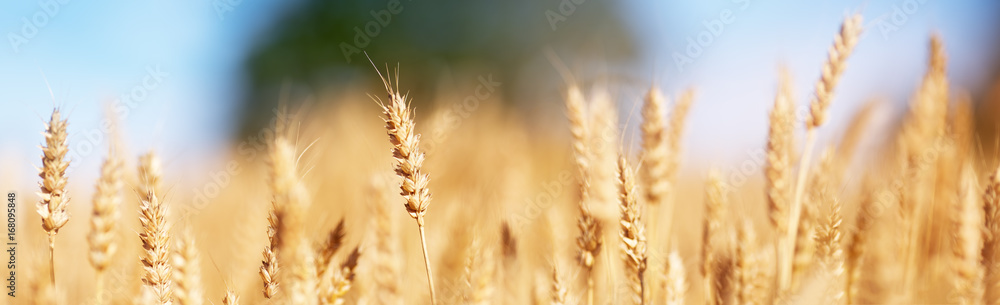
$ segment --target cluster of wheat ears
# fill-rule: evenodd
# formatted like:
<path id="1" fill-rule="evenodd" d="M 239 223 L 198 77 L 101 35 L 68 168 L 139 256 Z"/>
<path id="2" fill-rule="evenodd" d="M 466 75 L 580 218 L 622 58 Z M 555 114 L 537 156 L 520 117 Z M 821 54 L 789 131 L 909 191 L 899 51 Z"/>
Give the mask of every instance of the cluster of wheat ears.
<path id="1" fill-rule="evenodd" d="M 706 180 L 702 206 L 688 198 L 679 178 L 685 119 L 696 97 L 692 90 L 682 93 L 668 112 L 668 98 L 654 85 L 641 106 L 641 153 L 632 157 L 606 136 L 619 127 L 614 105 L 605 97 L 587 98 L 579 86 L 570 84 L 565 98 L 573 158 L 567 204 L 537 215 L 546 225 L 513 225 L 501 220 L 495 231 L 474 226 L 474 209 L 504 201 L 503 190 L 486 191 L 444 186 L 441 193 L 491 193 L 487 196 L 453 195 L 446 201 L 483 201 L 487 204 L 457 203 L 450 213 L 434 217 L 430 179 L 410 103 L 398 88 L 398 79 L 382 78 L 389 98 L 378 98 L 392 153 L 376 156 L 384 163 L 392 159 L 399 189 L 389 193 L 385 179 L 373 179 L 363 196 L 374 208 L 339 222 L 326 231 L 311 214 L 319 200 L 306 185 L 300 159 L 310 147 L 298 148 L 288 118 L 279 114 L 266 150 L 266 184 L 270 194 L 265 226 L 250 226 L 218 216 L 209 222 L 265 236 L 267 240 L 212 262 L 225 280 L 225 290 L 210 295 L 201 270 L 205 260 L 194 240 L 214 229 L 194 230 L 169 213 L 173 199 L 165 196 L 163 167 L 155 153 L 144 154 L 138 161 L 138 231 L 121 227 L 125 160 L 114 142 L 97 181 L 87 236 L 89 262 L 94 272 L 93 288 L 77 271 L 57 269 L 57 236 L 69 220 L 67 189 L 67 122 L 56 109 L 45 131 L 38 212 L 48 243 L 48 275 L 21 289 L 18 299 L 43 304 L 205 304 L 272 303 L 289 304 L 444 304 L 682 304 L 703 302 L 707 304 L 902 304 L 925 303 L 1000 304 L 1000 179 L 996 170 L 976 165 L 970 101 L 961 98 L 951 107 L 943 47 L 938 37 L 931 37 L 929 67 L 892 142 L 883 153 L 883 161 L 862 173 L 855 191 L 846 192 L 846 174 L 873 107 L 862 109 L 837 144 L 816 154 L 817 132 L 824 124 L 839 80 L 861 33 L 861 17 L 847 16 L 835 38 L 809 104 L 802 145 L 797 142 L 796 102 L 787 75 L 782 75 L 771 112 L 760 205 L 742 210 L 761 210 L 760 231 L 753 217 L 734 217 L 732 196 L 756 192 L 737 190 L 714 170 Z M 489 181 L 486 187 L 515 188 L 519 179 L 512 172 L 529 170 L 496 160 L 489 173 L 468 174 Z M 109 285 L 113 268 L 132 258 L 119 252 L 138 234 L 140 269 Z M 416 229 L 395 231 L 391 204 L 402 202 Z M 249 256 L 260 279 L 232 278 L 248 272 L 223 267 Z M 427 277 L 406 276 L 406 265 L 418 266 Z M 451 163 L 484 164 L 465 154 Z M 360 230 L 366 237 L 357 243 L 345 236 Z M 139 289 L 117 289 L 111 286 L 127 286 L 142 279 Z M 854 211 L 852 225 L 846 225 L 844 211 Z M 212 243 L 229 244 L 241 242 L 217 237 Z M 685 215 L 703 209 L 700 221 Z M 64 273 L 79 278 L 56 282 Z M 517 136 L 502 136 L 515 147 Z M 496 144 L 470 151 L 501 149 Z M 457 227 L 450 232 L 442 229 L 448 222 Z M 454 179 L 434 185 L 461 184 Z M 398 235 L 416 237 L 410 243 Z"/>

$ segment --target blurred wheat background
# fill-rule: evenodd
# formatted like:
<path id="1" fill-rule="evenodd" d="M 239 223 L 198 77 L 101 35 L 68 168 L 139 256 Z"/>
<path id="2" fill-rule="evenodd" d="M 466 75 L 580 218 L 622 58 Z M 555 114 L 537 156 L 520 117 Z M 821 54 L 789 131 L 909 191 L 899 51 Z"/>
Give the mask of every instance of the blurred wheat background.
<path id="1" fill-rule="evenodd" d="M 17 297 L 3 297 L 4 304 L 1000 304 L 998 188 L 1000 78 L 998 4 L 986 1 L 933 2 L 912 0 L 879 2 L 711 1 L 697 4 L 674 1 L 329 1 L 156 3 L 51 2 L 0 5 L 0 27 L 8 30 L 8 45 L 0 49 L 0 104 L 6 117 L 0 121 L 0 188 L 17 194 Z"/>

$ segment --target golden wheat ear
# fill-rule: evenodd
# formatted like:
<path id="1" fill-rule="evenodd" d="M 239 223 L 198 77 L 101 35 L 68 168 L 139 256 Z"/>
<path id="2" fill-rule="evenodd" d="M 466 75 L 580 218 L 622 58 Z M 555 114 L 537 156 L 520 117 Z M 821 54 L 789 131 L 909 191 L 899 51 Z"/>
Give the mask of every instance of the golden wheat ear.
<path id="1" fill-rule="evenodd" d="M 41 198 L 36 210 L 41 217 L 42 227 L 48 237 L 50 265 L 50 275 L 51 285 L 55 287 L 55 263 L 54 259 L 55 237 L 58 232 L 69 221 L 69 214 L 66 209 L 69 199 L 66 188 L 67 181 L 66 170 L 70 164 L 66 157 L 68 151 L 67 136 L 67 127 L 68 123 L 67 119 L 62 119 L 58 108 L 53 110 L 50 120 L 46 125 L 45 135 L 45 145 L 42 149 L 42 167 L 39 171 L 39 177 L 43 179 L 39 184 L 40 190 L 38 194 Z"/>
<path id="2" fill-rule="evenodd" d="M 647 267 L 645 226 L 641 218 L 642 213 L 641 208 L 637 200 L 637 191 L 635 185 L 633 172 L 624 157 L 620 157 L 618 163 L 619 200 L 621 213 L 620 226 L 620 235 L 626 272 L 626 279 L 632 294 L 629 298 L 633 304 L 645 304 L 645 283 L 644 274 Z"/>
<path id="3" fill-rule="evenodd" d="M 382 78 L 389 95 L 389 100 L 386 104 L 378 101 L 383 111 L 383 119 L 392 148 L 393 157 L 396 161 L 395 172 L 402 179 L 401 194 L 405 200 L 405 207 L 410 216 L 416 220 L 421 241 L 431 303 L 437 304 L 431 266 L 426 244 L 425 223 L 425 215 L 431 200 L 431 195 L 428 185 L 430 179 L 428 175 L 422 172 L 422 164 L 424 160 L 424 154 L 419 148 L 420 135 L 415 133 L 415 125 L 414 118 L 405 95 L 400 95 L 398 89 L 394 89 L 393 85 L 398 86 L 398 71 L 395 83 Z"/>

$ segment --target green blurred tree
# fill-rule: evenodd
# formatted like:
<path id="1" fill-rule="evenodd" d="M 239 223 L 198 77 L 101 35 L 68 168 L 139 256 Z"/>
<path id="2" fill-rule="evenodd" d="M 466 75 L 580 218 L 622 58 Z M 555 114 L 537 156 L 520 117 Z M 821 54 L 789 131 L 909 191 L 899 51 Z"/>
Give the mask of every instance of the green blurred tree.
<path id="1" fill-rule="evenodd" d="M 601 0 L 360 0 L 351 1 L 307 0 L 300 3 L 268 30 L 250 53 L 246 64 L 247 74 L 242 134 L 252 133 L 265 125 L 278 101 L 280 88 L 287 82 L 295 92 L 315 92 L 319 89 L 358 85 L 360 80 L 369 85 L 378 80 L 369 61 L 362 52 L 366 52 L 380 69 L 400 63 L 402 84 L 418 104 L 430 100 L 437 82 L 451 67 L 476 67 L 505 84 L 501 89 L 506 100 L 526 99 L 529 92 L 536 92 L 542 84 L 517 80 L 531 69 L 543 68 L 551 72 L 551 66 L 538 67 L 545 47 L 550 47 L 564 57 L 572 60 L 587 58 L 611 63 L 631 60 L 635 55 L 634 40 L 614 2 Z M 549 84 L 561 82 L 556 76 Z"/>

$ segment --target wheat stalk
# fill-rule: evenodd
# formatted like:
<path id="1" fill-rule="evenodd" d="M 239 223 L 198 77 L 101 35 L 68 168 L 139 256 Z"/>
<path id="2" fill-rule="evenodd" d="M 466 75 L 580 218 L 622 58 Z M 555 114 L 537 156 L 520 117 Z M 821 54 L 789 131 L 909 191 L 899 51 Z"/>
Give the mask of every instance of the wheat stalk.
<path id="1" fill-rule="evenodd" d="M 642 210 L 636 198 L 636 191 L 633 173 L 625 158 L 621 155 L 618 162 L 618 171 L 620 207 L 621 215 L 620 224 L 623 256 L 625 265 L 627 282 L 633 293 L 631 300 L 633 304 L 645 304 L 645 292 L 644 273 L 646 269 L 646 242 L 644 224 L 641 218 Z"/>
<path id="2" fill-rule="evenodd" d="M 816 138 L 816 129 L 825 122 L 827 109 L 832 101 L 833 91 L 846 65 L 846 61 L 856 44 L 862 29 L 862 17 L 858 13 L 845 19 L 835 40 L 834 45 L 830 48 L 827 60 L 824 64 L 820 80 L 816 83 L 815 94 L 810 104 L 810 115 L 806 122 L 807 136 L 799 166 L 789 218 L 789 228 L 798 228 L 800 219 L 802 200 L 806 179 L 807 170 Z M 784 264 L 780 266 L 779 284 L 779 291 L 785 291 L 790 287 L 793 269 L 793 260 L 783 259 Z M 781 257 L 789 258 L 794 256 L 795 249 L 792 243 L 797 238 L 798 230 L 788 229 L 785 238 L 785 251 Z"/>
<path id="3" fill-rule="evenodd" d="M 157 304 L 172 304 L 173 289 L 171 279 L 172 267 L 170 261 L 170 228 L 166 217 L 167 210 L 162 201 L 162 195 L 155 192 L 161 189 L 159 184 L 161 177 L 159 159 L 155 153 L 150 152 L 140 158 L 139 172 L 141 177 L 140 190 L 146 192 L 140 195 L 140 207 L 139 218 L 143 231 L 139 234 L 144 252 L 141 258 L 144 270 L 142 282 L 155 294 Z"/>
<path id="4" fill-rule="evenodd" d="M 55 264 L 54 259 L 55 237 L 58 232 L 69 220 L 69 215 L 67 211 L 67 206 L 69 199 L 66 188 L 67 181 L 66 170 L 69 165 L 69 161 L 65 159 L 68 151 L 67 136 L 67 129 L 68 121 L 61 118 L 59 108 L 53 110 L 50 120 L 46 125 L 45 135 L 45 145 L 42 149 L 42 167 L 39 171 L 39 176 L 42 180 L 39 184 L 40 190 L 38 194 L 41 198 L 36 210 L 41 217 L 43 230 L 47 233 L 49 245 L 50 271 L 51 284 L 55 287 Z"/>
<path id="5" fill-rule="evenodd" d="M 177 240 L 175 250 L 173 257 L 173 278 L 176 285 L 174 292 L 177 302 L 181 305 L 198 305 L 203 304 L 203 287 L 201 281 L 200 259 L 197 247 L 195 243 L 193 234 L 189 226 L 186 226 Z"/>
<path id="6" fill-rule="evenodd" d="M 429 292 L 432 304 L 436 304 L 436 299 L 430 259 L 427 250 L 424 221 L 424 217 L 432 196 L 428 188 L 429 178 L 422 170 L 424 155 L 419 149 L 420 135 L 415 133 L 415 124 L 406 95 L 400 94 L 394 85 L 398 86 L 398 71 L 395 84 L 382 76 L 384 86 L 388 93 L 389 103 L 384 103 L 379 99 L 377 99 L 383 111 L 385 126 L 392 148 L 393 157 L 397 163 L 394 172 L 404 180 L 400 186 L 402 197 L 406 200 L 405 207 L 410 216 L 416 220 L 421 240 Z"/>
<path id="7" fill-rule="evenodd" d="M 90 247 L 89 260 L 96 273 L 97 304 L 104 304 L 104 273 L 110 264 L 112 259 L 117 251 L 117 245 L 115 241 L 117 223 L 119 219 L 119 207 L 121 203 L 121 198 L 120 194 L 123 184 L 122 176 L 123 162 L 112 149 L 101 167 L 101 174 L 97 184 L 93 202 L 93 210 L 91 220 L 91 230 L 87 237 Z"/>

